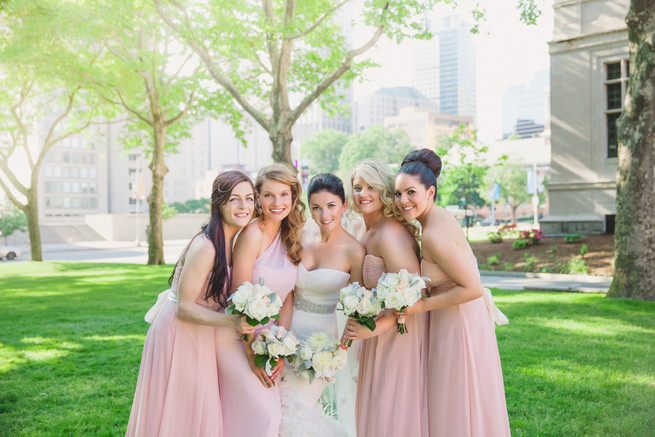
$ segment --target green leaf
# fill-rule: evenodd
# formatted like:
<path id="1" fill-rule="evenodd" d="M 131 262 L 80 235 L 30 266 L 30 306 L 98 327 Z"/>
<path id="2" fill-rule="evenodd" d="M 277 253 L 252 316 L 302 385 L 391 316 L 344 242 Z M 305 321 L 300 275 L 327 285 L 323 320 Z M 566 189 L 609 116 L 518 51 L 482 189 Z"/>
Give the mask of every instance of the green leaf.
<path id="1" fill-rule="evenodd" d="M 269 358 L 265 355 L 256 355 L 254 361 L 254 362 L 256 366 L 264 368 L 268 359 Z"/>

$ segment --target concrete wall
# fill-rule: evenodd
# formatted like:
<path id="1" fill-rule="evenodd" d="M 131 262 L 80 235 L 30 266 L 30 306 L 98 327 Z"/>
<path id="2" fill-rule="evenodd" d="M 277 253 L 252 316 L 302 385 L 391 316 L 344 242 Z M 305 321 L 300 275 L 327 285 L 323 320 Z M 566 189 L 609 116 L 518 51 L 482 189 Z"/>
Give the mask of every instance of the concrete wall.
<path id="1" fill-rule="evenodd" d="M 135 214 L 95 214 L 86 216 L 86 224 L 108 241 L 129 241 L 136 240 L 136 233 L 138 228 L 140 241 L 146 241 L 146 227 L 149 223 L 149 219 L 148 215 L 140 215 L 138 223 Z M 207 223 L 209 219 L 209 214 L 177 214 L 173 217 L 165 221 L 163 225 L 163 236 L 164 240 L 180 240 L 189 239 L 199 231 L 202 224 Z"/>
<path id="2" fill-rule="evenodd" d="M 564 222 L 580 222 L 580 226 L 570 224 L 579 231 L 604 232 L 605 215 L 615 215 L 616 179 L 617 158 L 607 158 L 607 131 L 605 115 L 606 102 L 605 75 L 605 64 L 628 58 L 627 32 L 624 20 L 629 6 L 629 0 L 593 0 L 571 1 L 557 1 L 554 5 L 555 22 L 553 40 L 550 44 L 551 72 L 551 137 L 552 147 L 551 182 L 548 187 L 550 200 L 550 216 L 544 219 L 545 227 L 553 232 L 569 232 L 560 224 Z"/>

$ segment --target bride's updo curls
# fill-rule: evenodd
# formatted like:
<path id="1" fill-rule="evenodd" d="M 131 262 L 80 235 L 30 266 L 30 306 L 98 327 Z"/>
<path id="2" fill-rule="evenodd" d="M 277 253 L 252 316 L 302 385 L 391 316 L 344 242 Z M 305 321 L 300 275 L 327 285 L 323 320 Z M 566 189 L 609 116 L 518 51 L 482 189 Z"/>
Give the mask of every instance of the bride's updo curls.
<path id="1" fill-rule="evenodd" d="M 436 191 L 436 181 L 441 171 L 442 165 L 441 159 L 436 153 L 429 149 L 424 148 L 422 149 L 413 151 L 408 154 L 404 159 L 398 173 L 402 173 L 418 177 L 421 183 L 427 188 L 434 186 Z"/>

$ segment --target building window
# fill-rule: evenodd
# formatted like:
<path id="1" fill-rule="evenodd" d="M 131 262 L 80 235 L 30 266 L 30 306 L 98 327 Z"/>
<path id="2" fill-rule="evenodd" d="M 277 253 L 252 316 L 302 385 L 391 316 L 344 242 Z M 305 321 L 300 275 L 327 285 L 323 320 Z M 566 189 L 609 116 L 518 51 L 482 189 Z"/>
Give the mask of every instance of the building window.
<path id="1" fill-rule="evenodd" d="M 605 76 L 606 104 L 605 110 L 607 141 L 607 158 L 614 158 L 618 156 L 618 135 L 616 123 L 622 111 L 628 83 L 629 73 L 629 61 L 626 59 L 605 64 Z"/>

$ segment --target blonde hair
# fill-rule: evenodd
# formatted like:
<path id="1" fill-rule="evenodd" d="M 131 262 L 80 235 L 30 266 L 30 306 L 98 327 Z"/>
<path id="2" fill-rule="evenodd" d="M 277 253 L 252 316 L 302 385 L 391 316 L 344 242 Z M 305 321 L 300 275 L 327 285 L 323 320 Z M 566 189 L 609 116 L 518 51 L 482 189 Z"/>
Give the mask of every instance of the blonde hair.
<path id="1" fill-rule="evenodd" d="M 383 207 L 383 216 L 393 219 L 401 223 L 414 238 L 418 240 L 420 236 L 420 230 L 418 226 L 404 219 L 400 211 L 396 206 L 394 201 L 395 187 L 395 175 L 388 165 L 374 158 L 367 158 L 356 163 L 351 173 L 350 180 L 350 188 L 348 193 L 349 209 L 360 214 L 361 214 L 353 200 L 352 189 L 354 178 L 359 176 L 367 182 L 371 187 L 380 192 L 380 196 Z"/>
<path id="2" fill-rule="evenodd" d="M 300 263 L 300 253 L 302 246 L 302 231 L 305 221 L 305 206 L 301 199 L 302 188 L 296 176 L 288 166 L 279 163 L 275 163 L 264 167 L 259 171 L 255 183 L 255 189 L 259 194 L 263 185 L 266 180 L 274 180 L 289 186 L 291 190 L 292 198 L 292 209 L 289 214 L 282 222 L 280 231 L 282 240 L 287 250 L 287 255 L 290 261 L 296 265 Z M 258 209 L 256 216 L 261 218 L 262 212 Z"/>

